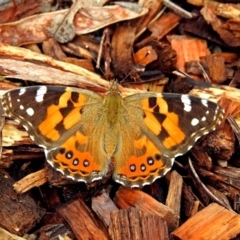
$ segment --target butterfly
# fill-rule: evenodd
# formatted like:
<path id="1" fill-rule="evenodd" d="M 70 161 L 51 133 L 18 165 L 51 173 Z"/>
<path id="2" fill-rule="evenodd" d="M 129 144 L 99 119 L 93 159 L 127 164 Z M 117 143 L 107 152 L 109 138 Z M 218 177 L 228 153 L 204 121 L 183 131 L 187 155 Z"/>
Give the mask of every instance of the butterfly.
<path id="1" fill-rule="evenodd" d="M 176 157 L 185 153 L 194 145 L 198 138 L 216 129 L 220 125 L 225 112 L 216 104 L 207 100 L 187 95 L 168 93 L 141 93 L 128 96 L 123 98 L 116 84 L 104 96 L 88 90 L 78 88 L 59 86 L 38 86 L 24 87 L 6 92 L 2 99 L 2 105 L 6 115 L 23 125 L 36 144 L 44 148 L 47 161 L 54 168 L 59 171 L 67 177 L 76 181 L 81 181 L 88 183 L 101 179 L 108 173 L 111 164 L 113 165 L 112 176 L 115 181 L 129 187 L 142 187 L 153 182 L 168 172 L 171 168 Z"/>

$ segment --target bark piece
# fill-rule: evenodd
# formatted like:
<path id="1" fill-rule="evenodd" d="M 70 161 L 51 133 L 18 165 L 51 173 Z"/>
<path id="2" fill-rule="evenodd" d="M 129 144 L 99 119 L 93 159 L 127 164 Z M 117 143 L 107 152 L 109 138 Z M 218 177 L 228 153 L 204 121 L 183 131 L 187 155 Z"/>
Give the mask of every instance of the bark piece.
<path id="1" fill-rule="evenodd" d="M 176 69 L 177 55 L 176 51 L 169 46 L 171 45 L 160 42 L 154 38 L 148 38 L 148 40 L 147 41 L 143 41 L 135 45 L 136 48 L 142 48 L 138 51 L 145 49 L 143 48 L 147 48 L 150 53 L 146 53 L 144 57 L 142 54 L 141 58 L 137 57 L 136 58 L 137 52 L 135 55 L 135 60 L 137 64 L 145 66 L 144 63 L 146 59 L 146 63 L 148 70 L 156 71 L 158 70 L 161 72 L 170 72 Z M 156 79 L 162 79 L 160 76 Z M 150 81 L 149 77 L 147 80 Z"/>
<path id="2" fill-rule="evenodd" d="M 170 232 L 176 228 L 179 217 L 168 207 L 161 203 L 157 201 L 145 193 L 139 190 L 135 189 L 129 189 L 124 187 L 120 187 L 120 188 L 116 194 L 115 199 L 114 199 L 116 204 L 119 208 L 126 209 L 132 206 L 146 213 L 159 216 L 163 218 L 167 223 L 169 231 Z"/>
<path id="3" fill-rule="evenodd" d="M 223 58 L 219 56 L 211 55 L 206 57 L 206 65 L 209 75 L 209 76 L 213 83 L 220 83 L 224 82 L 227 78 L 226 68 L 225 65 L 224 58 Z"/>
<path id="4" fill-rule="evenodd" d="M 33 173 L 32 173 L 23 178 L 15 183 L 13 186 L 16 192 L 21 193 L 23 193 L 33 188 L 34 187 L 38 187 L 42 185 L 47 182 L 46 170 L 44 169 L 43 169 Z"/>
<path id="5" fill-rule="evenodd" d="M 59 240 L 70 240 L 75 239 L 74 236 L 73 232 L 65 225 L 63 224 L 49 224 L 45 225 L 41 228 L 35 233 L 36 235 L 37 233 L 38 237 L 37 239 L 42 240 L 50 240 L 54 239 Z"/>
<path id="6" fill-rule="evenodd" d="M 100 50 L 99 44 L 97 40 L 94 36 L 90 36 L 86 35 L 87 36 L 76 36 L 71 42 L 64 44 L 61 45 L 61 47 L 65 53 L 66 52 L 69 56 L 70 55 L 78 57 L 78 60 L 83 59 L 87 59 L 92 60 L 96 59 Z"/>
<path id="7" fill-rule="evenodd" d="M 32 199 L 26 194 L 18 195 L 14 190 L 12 186 L 14 182 L 9 175 L 1 171 L 0 174 L 0 207 L 1 205 L 0 212 L 1 226 L 3 227 L 12 233 L 19 234 L 17 235 L 22 235 L 26 233 L 36 225 L 40 220 L 43 213 Z"/>
<path id="8" fill-rule="evenodd" d="M 231 185 L 240 189 L 240 180 L 239 182 L 240 176 L 240 169 L 235 167 L 229 166 L 225 168 L 217 166 L 214 166 L 212 170 L 215 173 L 220 176 L 224 178 L 225 182 L 226 182 Z"/>
<path id="9" fill-rule="evenodd" d="M 205 168 L 209 170 L 211 169 L 213 164 L 212 161 L 211 157 L 204 151 L 203 150 L 199 145 L 200 144 L 195 144 L 191 150 L 190 149 L 191 153 L 192 157 L 193 155 L 194 162 L 196 162 L 198 166 L 204 167 Z"/>
<path id="10" fill-rule="evenodd" d="M 205 205 L 208 205 L 210 198 L 211 200 L 211 201 L 215 202 L 226 208 L 230 210 L 232 210 L 230 204 L 229 206 L 229 202 L 222 201 L 223 198 L 222 197 L 220 198 L 210 190 L 207 187 L 201 180 L 198 175 L 194 168 L 192 163 L 189 157 L 189 166 L 193 176 L 193 179 L 196 187 L 197 185 L 198 189 L 199 193 L 200 191 L 201 197 L 205 203 Z"/>
<path id="11" fill-rule="evenodd" d="M 83 68 L 89 70 L 87 71 L 95 72 L 95 70 L 91 60 L 82 59 L 72 58 L 68 58 L 70 57 L 66 58 L 63 60 L 67 63 L 70 63 Z"/>
<path id="12" fill-rule="evenodd" d="M 204 39 L 208 40 L 217 44 L 218 45 L 222 46 L 226 46 L 226 44 L 224 42 L 216 33 L 212 28 L 205 20 L 202 16 L 200 16 L 194 19 L 186 19 L 180 22 L 179 27 L 178 26 L 179 31 L 183 34 L 189 35 L 190 34 L 198 37 Z"/>
<path id="13" fill-rule="evenodd" d="M 194 60 L 198 60 L 199 61 L 201 57 L 205 57 L 210 54 L 209 53 L 207 42 L 204 40 L 199 39 L 186 36 L 178 36 L 174 35 L 168 38 L 170 41 L 172 47 L 177 53 L 177 68 L 181 70 L 181 71 L 185 71 L 185 67 L 184 67 L 186 62 Z"/>
<path id="14" fill-rule="evenodd" d="M 12 121 L 6 121 L 3 127 L 2 132 L 2 139 L 3 137 L 2 145 L 3 147 L 16 146 L 24 144 L 28 145 L 31 144 L 31 145 L 35 143 L 29 138 L 28 133 L 27 133 L 20 124 L 17 123 Z"/>
<path id="15" fill-rule="evenodd" d="M 141 3 L 144 7 L 148 9 L 148 14 L 147 14 L 140 19 L 139 20 L 137 30 L 137 36 L 141 35 L 146 29 L 148 25 L 152 20 L 157 18 L 159 17 L 159 13 L 161 13 L 161 8 L 162 10 L 163 5 L 162 1 L 154 1 L 148 0 L 146 1 L 142 1 L 142 3 Z"/>
<path id="16" fill-rule="evenodd" d="M 199 212 L 189 219 L 182 225 L 172 233 L 173 236 L 179 239 L 189 240 L 202 239 L 214 240 L 223 239 L 230 239 L 234 237 L 240 233 L 240 216 L 234 212 L 230 211 L 215 203 L 213 203 Z"/>
<path id="17" fill-rule="evenodd" d="M 56 40 L 52 38 L 48 38 L 50 39 L 45 40 L 42 45 L 43 53 L 57 60 L 63 61 L 67 56 L 65 54 L 62 50 L 60 46 Z"/>
<path id="18" fill-rule="evenodd" d="M 97 222 L 92 213 L 81 199 L 77 199 L 67 204 L 63 205 L 57 210 L 60 215 L 67 221 L 75 235 L 78 240 L 85 239 L 99 240 L 99 239 L 103 240 L 108 239 L 108 237 L 100 227 Z"/>
<path id="19" fill-rule="evenodd" d="M 29 50 L 23 48 L 10 46 L 0 43 L 0 54 L 2 57 L 0 63 L 0 74 L 7 75 L 12 78 L 19 78 L 23 80 L 29 80 L 39 82 L 45 84 L 55 84 L 72 86 L 76 86 L 86 88 L 100 92 L 105 92 L 109 87 L 109 82 L 103 79 L 98 75 L 78 66 L 64 62 L 55 60 L 48 56 L 41 54 L 33 52 Z M 124 96 L 140 92 L 139 90 L 136 90 L 125 88 L 119 85 L 119 89 L 123 94 Z"/>
<path id="20" fill-rule="evenodd" d="M 198 211 L 200 204 L 201 204 L 199 200 L 197 200 L 197 199 L 193 192 L 191 187 L 186 185 L 187 184 L 183 184 L 183 193 L 182 191 L 183 196 L 183 200 L 182 211 L 184 216 L 188 218 L 195 215 Z"/>
<path id="21" fill-rule="evenodd" d="M 168 33 L 178 25 L 181 19 L 181 17 L 176 14 L 172 12 L 168 12 L 155 21 L 151 22 L 148 26 L 148 30 L 151 31 L 152 35 L 153 36 L 157 38 L 159 40 L 166 36 L 167 34 Z"/>
<path id="22" fill-rule="evenodd" d="M 141 239 L 144 240 L 155 239 L 168 240 L 169 238 L 168 234 L 168 230 L 166 222 L 160 217 L 156 215 L 154 215 L 143 213 L 137 209 L 131 207 L 131 208 L 118 211 L 113 211 L 111 214 L 111 219 L 109 228 L 109 232 L 112 240 L 119 240 L 126 239 L 137 240 Z"/>
<path id="23" fill-rule="evenodd" d="M 134 67 L 132 59 L 133 43 L 134 43 L 137 26 L 135 26 L 131 22 L 126 24 L 118 26 L 113 34 L 112 39 L 112 45 L 111 43 L 112 49 L 111 53 L 112 63 L 112 69 L 115 77 L 120 80 L 124 79 L 126 76 L 130 75 L 130 78 L 136 80 L 134 81 L 139 81 L 140 79 Z"/>
<path id="24" fill-rule="evenodd" d="M 181 206 L 182 190 L 183 180 L 181 176 L 175 171 L 174 170 L 171 174 L 171 178 L 169 188 L 167 197 L 166 202 L 166 206 L 167 206 L 171 209 L 172 209 L 176 216 L 178 216 L 180 219 L 180 210 Z M 179 226 L 179 221 L 178 224 Z"/>
<path id="25" fill-rule="evenodd" d="M 214 7 L 209 5 L 210 4 L 206 4 L 201 10 L 201 13 L 208 24 L 211 24 L 212 28 L 218 33 L 223 41 L 229 46 L 236 47 L 240 46 L 240 39 L 238 35 L 228 27 L 227 22 L 226 20 L 217 16 L 214 12 Z"/>
<path id="26" fill-rule="evenodd" d="M 118 209 L 114 203 L 112 201 L 109 196 L 106 192 L 103 192 L 100 196 L 94 197 L 92 199 L 92 208 L 95 213 L 100 217 L 106 226 L 109 226 L 110 222 L 110 216 L 111 212 L 115 211 L 119 210 Z"/>

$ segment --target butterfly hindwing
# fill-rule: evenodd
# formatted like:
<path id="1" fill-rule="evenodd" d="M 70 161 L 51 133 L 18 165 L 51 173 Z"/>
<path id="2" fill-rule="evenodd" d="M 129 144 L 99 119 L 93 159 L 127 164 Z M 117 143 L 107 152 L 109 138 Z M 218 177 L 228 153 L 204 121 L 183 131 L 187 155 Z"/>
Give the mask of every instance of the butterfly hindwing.
<path id="1" fill-rule="evenodd" d="M 114 180 L 128 187 L 142 187 L 145 185 L 150 183 L 166 174 L 171 168 L 173 163 L 174 159 L 168 158 L 164 156 L 160 148 L 160 143 L 158 139 L 155 139 L 157 144 L 155 145 L 148 135 L 143 132 L 139 126 L 137 126 L 138 130 L 139 130 L 137 135 L 132 132 L 128 129 L 127 135 L 126 131 L 122 131 L 122 137 L 125 143 L 121 147 L 116 153 L 114 158 L 115 160 L 115 170 L 113 176 Z"/>
<path id="2" fill-rule="evenodd" d="M 101 146 L 100 141 L 101 136 L 98 131 L 94 131 L 94 135 L 84 135 L 79 129 L 67 139 L 60 146 L 55 149 L 46 150 L 46 156 L 50 164 L 56 169 L 69 178 L 76 181 L 83 181 L 87 183 L 100 179 L 107 173 L 110 158 L 106 153 Z"/>

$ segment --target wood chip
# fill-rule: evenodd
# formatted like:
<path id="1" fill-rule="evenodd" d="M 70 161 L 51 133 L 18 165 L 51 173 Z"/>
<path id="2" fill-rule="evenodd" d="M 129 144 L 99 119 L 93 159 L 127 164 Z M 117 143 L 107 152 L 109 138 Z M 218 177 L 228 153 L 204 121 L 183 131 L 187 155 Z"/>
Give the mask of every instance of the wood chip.
<path id="1" fill-rule="evenodd" d="M 73 201 L 61 206 L 58 210 L 58 213 L 67 221 L 75 235 L 77 239 L 82 240 L 90 239 L 93 240 L 106 240 L 110 239 L 108 237 L 100 227 L 97 222 L 97 221 L 94 216 L 85 204 L 81 199 L 77 199 Z"/>
<path id="2" fill-rule="evenodd" d="M 176 228 L 179 217 L 170 208 L 163 204 L 157 201 L 156 200 L 145 193 L 139 190 L 135 189 L 129 189 L 121 186 L 116 195 L 114 200 L 117 206 L 122 209 L 126 209 L 132 206 L 133 206 L 138 209 L 145 213 L 159 216 L 161 217 L 167 222 L 168 228 L 170 232 Z"/>
<path id="3" fill-rule="evenodd" d="M 166 201 L 166 206 L 167 206 L 174 211 L 175 215 L 180 217 L 181 202 L 182 196 L 182 190 L 183 180 L 181 176 L 175 171 L 174 170 L 171 174 L 170 184 Z M 179 221 L 178 224 L 179 226 Z"/>
<path id="4" fill-rule="evenodd" d="M 23 178 L 15 183 L 13 186 L 16 192 L 21 193 L 22 193 L 26 192 L 34 187 L 38 187 L 42 185 L 47 182 L 47 178 L 45 168 L 34 173 L 32 173 Z"/>
<path id="5" fill-rule="evenodd" d="M 92 199 L 92 208 L 97 215 L 102 219 L 106 226 L 109 226 L 110 222 L 110 216 L 111 212 L 116 211 L 118 211 L 118 209 L 111 199 L 110 199 L 109 195 L 105 192 L 103 192 L 100 196 L 94 197 Z"/>
<path id="6" fill-rule="evenodd" d="M 150 215 L 142 212 L 135 208 L 131 208 L 118 211 L 113 211 L 111 214 L 111 219 L 109 228 L 109 232 L 112 239 L 117 240 L 127 239 L 136 240 L 143 239 L 141 240 L 158 239 L 163 239 L 168 240 L 169 238 L 168 234 L 168 230 L 166 222 L 160 217 L 156 215 Z"/>
<path id="7" fill-rule="evenodd" d="M 15 234 L 22 235 L 26 233 L 33 228 L 36 224 L 41 218 L 41 215 L 45 212 L 41 212 L 37 205 L 30 196 L 26 194 L 20 195 L 13 189 L 14 180 L 10 176 L 4 172 L 0 170 L 0 202 L 1 210 L 0 212 L 1 226 L 11 232 Z"/>
<path id="8" fill-rule="evenodd" d="M 185 66 L 184 68 L 186 62 L 194 60 L 198 60 L 199 61 L 201 57 L 205 57 L 210 54 L 208 49 L 207 42 L 203 40 L 197 38 L 193 38 L 188 36 L 178 36 L 175 35 L 168 37 L 169 40 L 173 49 L 178 53 L 177 58 L 177 68 L 184 72 L 185 68 Z"/>
<path id="9" fill-rule="evenodd" d="M 193 217 L 188 220 L 176 230 L 172 233 L 173 237 L 184 240 L 194 240 L 198 239 L 209 240 L 230 239 L 234 237 L 240 233 L 240 216 L 230 211 L 215 203 L 213 203 L 193 216 Z"/>

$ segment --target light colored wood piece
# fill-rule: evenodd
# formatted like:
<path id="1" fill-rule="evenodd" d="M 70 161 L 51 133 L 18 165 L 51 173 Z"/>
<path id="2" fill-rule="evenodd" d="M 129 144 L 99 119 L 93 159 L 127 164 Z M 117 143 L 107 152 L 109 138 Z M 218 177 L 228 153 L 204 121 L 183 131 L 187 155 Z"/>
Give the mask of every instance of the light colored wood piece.
<path id="1" fill-rule="evenodd" d="M 15 191 L 16 191 L 19 193 L 23 193 L 33 188 L 34 187 L 38 187 L 42 185 L 47 182 L 46 170 L 44 169 L 43 169 L 36 172 L 30 174 L 26 176 L 20 180 L 14 183 L 13 188 L 14 186 Z"/>
<path id="2" fill-rule="evenodd" d="M 207 41 L 196 38 L 194 38 L 187 36 L 182 35 L 180 36 L 173 35 L 167 38 L 170 42 L 173 49 L 178 53 L 177 56 L 177 68 L 182 71 L 186 70 L 184 66 L 186 62 L 195 60 L 199 61 L 201 57 L 205 57 L 210 54 L 208 49 L 207 42 Z"/>
<path id="3" fill-rule="evenodd" d="M 240 233 L 240 215 L 234 213 L 215 203 L 214 203 L 200 211 L 191 218 L 189 219 L 182 225 L 172 233 L 175 238 L 185 240 L 197 240 L 195 239 L 208 240 L 231 239 Z"/>
<path id="4" fill-rule="evenodd" d="M 171 174 L 171 178 L 170 182 L 169 189 L 166 201 L 166 206 L 167 206 L 173 210 L 176 215 L 177 217 L 178 215 L 180 219 L 180 214 L 181 202 L 182 192 L 183 180 L 180 174 L 179 174 L 175 171 L 174 170 Z"/>

